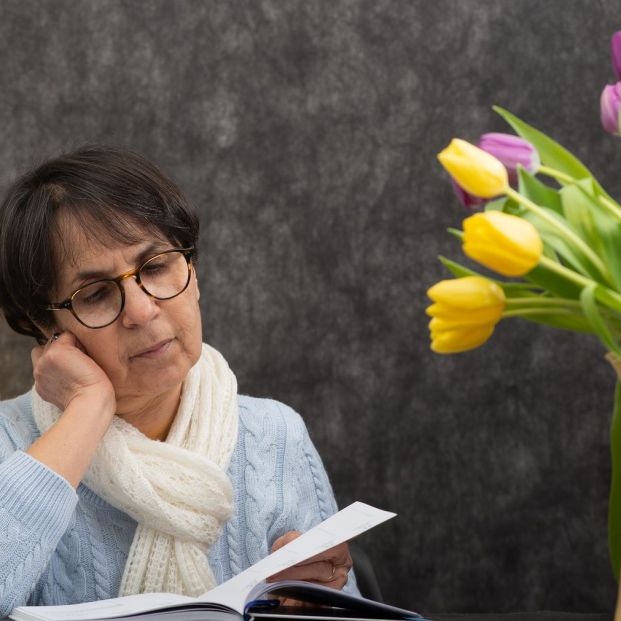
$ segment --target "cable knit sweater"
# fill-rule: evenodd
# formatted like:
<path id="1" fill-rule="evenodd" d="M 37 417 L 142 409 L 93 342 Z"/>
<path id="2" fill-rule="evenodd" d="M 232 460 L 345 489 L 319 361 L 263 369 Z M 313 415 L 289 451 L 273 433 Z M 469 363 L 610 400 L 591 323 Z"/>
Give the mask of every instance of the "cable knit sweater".
<path id="1" fill-rule="evenodd" d="M 7 616 L 15 606 L 64 604 L 116 597 L 136 525 L 132 518 L 110 505 L 82 483 L 75 491 L 66 480 L 24 452 L 39 435 L 32 416 L 31 392 L 12 400 L 0 402 L 0 617 Z M 290 408 L 276 401 L 239 396 L 239 434 L 228 472 L 234 490 L 235 510 L 216 543 L 210 548 L 209 561 L 218 583 L 225 581 L 267 555 L 274 540 L 289 530 L 305 531 L 335 512 L 336 505 L 328 478 L 301 418 Z M 357 591 L 351 574 L 346 590 Z"/>

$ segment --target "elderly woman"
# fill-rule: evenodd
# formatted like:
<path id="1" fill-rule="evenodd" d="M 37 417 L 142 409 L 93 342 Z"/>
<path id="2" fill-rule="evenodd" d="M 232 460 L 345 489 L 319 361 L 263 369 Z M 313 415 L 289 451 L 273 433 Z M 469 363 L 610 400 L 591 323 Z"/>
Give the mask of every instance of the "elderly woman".
<path id="1" fill-rule="evenodd" d="M 333 513 L 336 506 L 325 470 L 300 417 L 282 403 L 238 395 L 235 376 L 220 353 L 203 343 L 196 272 L 198 219 L 181 192 L 153 165 L 137 154 L 113 148 L 91 147 L 50 160 L 22 177 L 9 190 L 0 211 L 0 306 L 9 325 L 18 332 L 35 337 L 39 344 L 32 352 L 34 387 L 28 394 L 0 403 L 0 618 L 17 605 L 67 604 L 149 591 L 163 591 L 197 595 L 226 580 Z M 345 543 L 276 577 L 308 580 L 343 589 L 352 562 Z"/>

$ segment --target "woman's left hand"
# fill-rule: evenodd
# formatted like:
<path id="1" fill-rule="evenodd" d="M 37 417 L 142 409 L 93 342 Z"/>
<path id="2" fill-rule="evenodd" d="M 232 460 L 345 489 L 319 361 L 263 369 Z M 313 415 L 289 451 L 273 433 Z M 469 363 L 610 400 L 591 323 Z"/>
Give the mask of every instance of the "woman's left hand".
<path id="1" fill-rule="evenodd" d="M 347 543 L 342 543 L 302 562 L 286 569 L 268 578 L 266 582 L 274 582 L 280 580 L 302 580 L 341 590 L 348 580 L 348 573 L 353 564 Z M 302 534 L 296 531 L 289 531 L 275 541 L 270 551 L 274 552 Z M 288 605 L 295 605 L 300 602 L 288 599 L 281 603 Z"/>

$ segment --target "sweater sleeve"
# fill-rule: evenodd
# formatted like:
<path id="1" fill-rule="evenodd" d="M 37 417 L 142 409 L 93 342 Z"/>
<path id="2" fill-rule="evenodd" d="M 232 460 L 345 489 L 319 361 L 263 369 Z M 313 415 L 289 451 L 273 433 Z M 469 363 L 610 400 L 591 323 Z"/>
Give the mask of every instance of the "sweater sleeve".
<path id="1" fill-rule="evenodd" d="M 305 532 L 337 512 L 337 505 L 329 479 L 320 457 L 309 435 L 302 418 L 290 408 L 278 402 L 281 412 L 287 422 L 286 448 L 283 459 L 283 515 L 274 525 L 274 529 L 270 534 L 270 545 L 280 536 L 286 532 L 293 530 Z M 353 571 L 350 570 L 348 582 L 343 590 L 348 593 L 359 595 Z"/>
<path id="2" fill-rule="evenodd" d="M 69 483 L 42 463 L 23 452 L 19 436 L 12 424 L 4 419 L 0 414 L 0 617 L 7 616 L 14 607 L 26 604 L 68 525 L 77 503 L 77 495 Z"/>

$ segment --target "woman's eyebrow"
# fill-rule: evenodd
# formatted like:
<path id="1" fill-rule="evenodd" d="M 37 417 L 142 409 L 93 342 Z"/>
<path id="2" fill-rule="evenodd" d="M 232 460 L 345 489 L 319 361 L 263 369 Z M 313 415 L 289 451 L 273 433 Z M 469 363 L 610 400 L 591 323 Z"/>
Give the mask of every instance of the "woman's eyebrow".
<path id="1" fill-rule="evenodd" d="M 135 266 L 139 265 L 151 256 L 165 250 L 169 249 L 171 245 L 167 242 L 161 241 L 154 241 L 149 244 L 139 252 L 138 252 L 133 261 Z M 70 283 L 71 286 L 77 286 L 77 284 L 81 282 L 106 278 L 111 277 L 110 272 L 106 270 L 85 270 L 77 273 Z M 112 275 L 116 276 L 117 274 Z"/>

